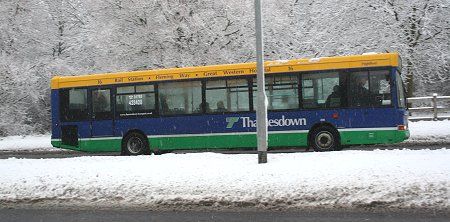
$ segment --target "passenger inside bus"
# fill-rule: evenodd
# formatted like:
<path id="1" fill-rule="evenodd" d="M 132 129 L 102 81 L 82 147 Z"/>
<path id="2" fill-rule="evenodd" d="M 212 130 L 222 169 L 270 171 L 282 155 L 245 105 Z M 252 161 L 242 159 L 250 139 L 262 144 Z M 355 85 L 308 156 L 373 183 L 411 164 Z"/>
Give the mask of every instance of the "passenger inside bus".
<path id="1" fill-rule="evenodd" d="M 205 106 L 206 113 L 210 113 L 211 111 L 211 109 L 208 102 L 207 103 L 206 101 Z M 201 113 L 202 111 L 203 102 L 202 104 L 201 102 L 196 110 L 197 113 Z"/>
<path id="2" fill-rule="evenodd" d="M 94 91 L 93 94 L 93 106 L 94 112 L 102 112 L 111 111 L 107 108 L 109 108 L 109 102 L 104 94 L 99 91 Z"/>
<path id="3" fill-rule="evenodd" d="M 169 109 L 168 102 L 167 104 L 167 99 L 165 95 L 161 95 L 160 106 L 160 111 L 162 114 L 166 114 L 169 113 L 170 110 Z"/>
<path id="4" fill-rule="evenodd" d="M 326 103 L 326 107 L 340 107 L 341 96 L 340 87 L 339 85 L 335 85 L 333 88 L 333 92 L 328 96 L 325 105 Z"/>
<path id="5" fill-rule="evenodd" d="M 218 101 L 217 103 L 217 107 L 216 112 L 220 112 L 224 113 L 222 112 L 227 112 L 227 110 L 224 105 L 224 102 L 222 101 Z"/>

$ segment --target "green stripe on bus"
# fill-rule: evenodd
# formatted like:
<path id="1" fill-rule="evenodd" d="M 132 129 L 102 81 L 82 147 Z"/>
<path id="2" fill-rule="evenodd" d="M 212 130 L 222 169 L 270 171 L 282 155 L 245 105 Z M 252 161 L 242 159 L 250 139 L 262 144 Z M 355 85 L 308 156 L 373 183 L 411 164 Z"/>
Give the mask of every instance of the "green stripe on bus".
<path id="1" fill-rule="evenodd" d="M 245 148 L 256 147 L 256 134 L 246 134 L 242 135 L 198 136 L 176 137 L 149 138 L 152 149 L 166 150 L 185 149 L 200 149 L 204 148 L 213 149 L 238 148 Z M 291 146 L 305 146 L 307 145 L 306 141 L 307 133 L 283 133 L 281 134 L 269 134 L 268 139 L 268 143 L 270 147 Z"/>
<path id="2" fill-rule="evenodd" d="M 240 148 L 256 148 L 256 134 L 231 134 L 229 135 L 212 135 L 208 136 L 204 135 L 198 136 L 195 135 L 154 137 L 149 138 L 150 147 L 152 151 L 160 150 L 195 149 L 217 149 Z M 340 131 L 341 145 L 373 144 L 388 143 L 396 143 L 401 142 L 409 137 L 409 131 L 387 130 L 371 130 L 367 131 Z M 121 152 L 121 138 L 116 138 L 112 139 L 108 138 L 103 139 L 97 138 L 95 140 L 91 139 L 84 139 L 79 142 L 79 147 L 69 146 L 62 144 L 60 140 L 51 140 L 54 147 L 91 152 Z M 287 133 L 269 133 L 268 140 L 269 147 L 307 147 L 307 132 L 297 133 Z"/>
<path id="3" fill-rule="evenodd" d="M 91 152 L 120 152 L 121 150 L 121 142 L 122 142 L 120 138 L 116 139 L 99 139 L 89 140 L 91 139 L 84 140 L 80 140 L 78 146 L 71 146 L 63 144 L 62 144 L 61 140 L 57 141 L 53 141 L 51 142 L 54 147 L 56 147 L 73 150 Z"/>
<path id="4" fill-rule="evenodd" d="M 409 137 L 409 131 L 387 130 L 377 130 L 375 131 L 348 131 L 340 132 L 341 142 L 342 145 L 347 145 L 368 144 L 394 143 L 402 142 Z"/>

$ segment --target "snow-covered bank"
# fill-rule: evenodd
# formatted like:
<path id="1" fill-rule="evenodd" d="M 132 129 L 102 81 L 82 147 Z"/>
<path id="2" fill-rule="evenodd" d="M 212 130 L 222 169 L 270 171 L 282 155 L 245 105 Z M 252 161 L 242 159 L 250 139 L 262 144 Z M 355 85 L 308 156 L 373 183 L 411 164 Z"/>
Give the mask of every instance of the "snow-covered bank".
<path id="1" fill-rule="evenodd" d="M 450 121 L 445 120 L 443 121 L 428 121 L 410 122 L 409 125 L 411 136 L 408 140 L 403 143 L 407 145 L 412 144 L 450 144 Z M 35 136 L 15 136 L 0 138 L 0 151 L 59 151 L 62 149 L 57 149 L 52 147 L 50 143 L 50 135 L 39 135 Z M 399 146 L 403 146 L 400 143 Z"/>
<path id="2" fill-rule="evenodd" d="M 442 121 L 429 121 L 409 122 L 410 135 L 411 135 L 409 139 L 404 142 L 409 143 L 445 143 L 450 144 L 450 120 L 444 120 Z"/>
<path id="3" fill-rule="evenodd" d="M 206 153 L 186 154 L 169 154 L 157 156 L 119 157 L 83 157 L 63 159 L 12 159 L 0 160 L 0 203 L 5 206 L 19 204 L 46 204 L 80 206 L 115 207 L 170 208 L 207 207 L 213 209 L 221 209 L 231 207 L 252 207 L 266 209 L 271 208 L 282 209 L 312 207 L 346 207 L 419 208 L 450 209 L 450 149 L 438 150 L 396 150 L 352 151 L 313 153 L 270 154 L 268 164 L 258 164 L 256 155 L 245 154 L 231 155 Z"/>
<path id="4" fill-rule="evenodd" d="M 28 136 L 18 136 L 0 137 L 0 151 L 56 151 L 61 150 L 52 147 L 50 139 L 51 135 L 30 135 Z"/>

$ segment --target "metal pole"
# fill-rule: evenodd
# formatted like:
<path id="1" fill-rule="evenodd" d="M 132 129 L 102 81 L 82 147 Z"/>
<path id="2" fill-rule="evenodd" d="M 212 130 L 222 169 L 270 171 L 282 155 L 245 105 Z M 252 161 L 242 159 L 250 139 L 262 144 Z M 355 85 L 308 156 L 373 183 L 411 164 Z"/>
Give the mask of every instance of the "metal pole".
<path id="1" fill-rule="evenodd" d="M 267 163 L 267 149 L 268 137 L 267 133 L 268 129 L 267 122 L 267 109 L 265 87 L 264 69 L 263 46 L 262 20 L 261 0 L 255 0 L 255 19 L 256 41 L 256 48 L 257 70 L 257 107 L 256 111 L 257 127 L 257 140 L 258 162 L 259 164 L 263 163 Z"/>
<path id="2" fill-rule="evenodd" d="M 433 93 L 432 103 L 433 107 L 433 120 L 436 121 L 438 120 L 437 113 L 437 93 Z"/>

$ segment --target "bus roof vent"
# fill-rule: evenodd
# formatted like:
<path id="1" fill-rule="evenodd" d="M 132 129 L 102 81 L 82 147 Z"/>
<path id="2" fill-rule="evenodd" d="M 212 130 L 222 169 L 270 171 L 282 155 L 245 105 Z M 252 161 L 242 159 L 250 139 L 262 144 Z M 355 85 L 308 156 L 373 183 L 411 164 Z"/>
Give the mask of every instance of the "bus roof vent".
<path id="1" fill-rule="evenodd" d="M 377 54 L 379 53 L 373 52 L 367 52 L 362 54 L 363 55 L 370 55 Z"/>
<path id="2" fill-rule="evenodd" d="M 309 61 L 310 63 L 317 62 L 318 62 L 322 59 L 320 58 L 313 58 L 309 59 Z"/>

